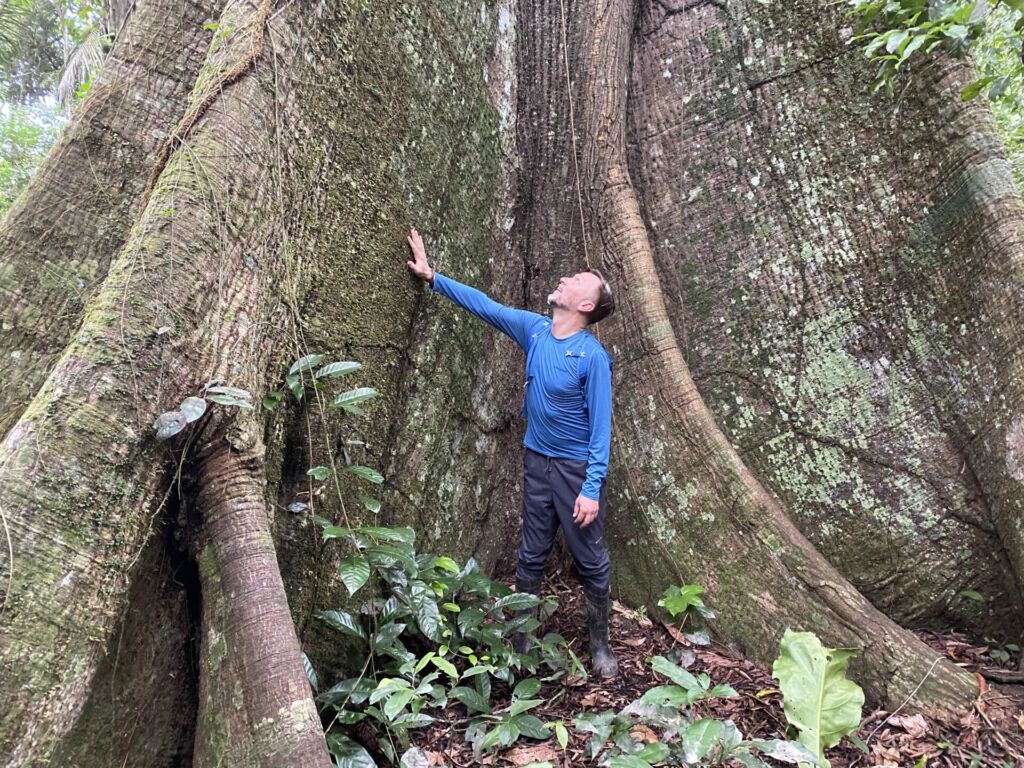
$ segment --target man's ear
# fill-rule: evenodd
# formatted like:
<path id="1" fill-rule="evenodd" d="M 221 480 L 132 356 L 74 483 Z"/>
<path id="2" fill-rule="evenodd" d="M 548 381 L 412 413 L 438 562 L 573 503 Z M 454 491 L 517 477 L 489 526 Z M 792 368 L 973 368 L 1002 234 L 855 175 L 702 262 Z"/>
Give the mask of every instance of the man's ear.
<path id="1" fill-rule="evenodd" d="M 577 308 L 578 311 L 583 314 L 588 314 L 593 311 L 596 307 L 596 303 L 591 300 L 585 300 L 580 302 Z"/>

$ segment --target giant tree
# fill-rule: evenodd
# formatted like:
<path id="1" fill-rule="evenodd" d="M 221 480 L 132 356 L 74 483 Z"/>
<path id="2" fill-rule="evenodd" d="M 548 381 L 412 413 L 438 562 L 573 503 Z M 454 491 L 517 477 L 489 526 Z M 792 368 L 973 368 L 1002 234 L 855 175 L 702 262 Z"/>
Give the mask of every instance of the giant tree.
<path id="1" fill-rule="evenodd" d="M 602 267 L 618 288 L 619 312 L 596 328 L 615 358 L 616 408 L 609 531 L 616 591 L 627 601 L 650 604 L 667 584 L 700 580 L 719 610 L 718 638 L 767 660 L 788 625 L 861 650 L 854 674 L 876 701 L 952 715 L 970 706 L 976 682 L 927 648 L 906 627 L 955 625 L 1016 634 L 1021 629 L 1023 421 L 1019 407 L 1020 202 L 984 106 L 957 100 L 966 65 L 939 59 L 903 87 L 898 104 L 870 94 L 864 62 L 842 40 L 843 19 L 826 3 L 624 1 L 276 3 L 271 0 L 140 0 L 70 127 L 0 226 L 1 506 L 7 540 L 0 645 L 3 764 L 301 764 L 326 762 L 298 649 L 325 665 L 351 663 L 309 617 L 338 597 L 333 552 L 319 546 L 311 514 L 358 519 L 359 477 L 337 474 L 324 494 L 306 470 L 354 459 L 384 474 L 383 523 L 412 523 L 426 545 L 495 564 L 511 550 L 516 530 L 519 370 L 512 345 L 428 296 L 404 271 L 403 235 L 412 223 L 425 233 L 439 270 L 538 312 L 555 277 L 588 264 Z M 317 392 L 271 411 L 216 406 L 165 442 L 152 423 L 212 385 L 274 392 L 294 360 L 312 353 L 357 360 L 381 395 L 370 418 L 354 425 L 327 408 Z M 959 597 L 966 588 L 986 596 L 982 604 Z"/>

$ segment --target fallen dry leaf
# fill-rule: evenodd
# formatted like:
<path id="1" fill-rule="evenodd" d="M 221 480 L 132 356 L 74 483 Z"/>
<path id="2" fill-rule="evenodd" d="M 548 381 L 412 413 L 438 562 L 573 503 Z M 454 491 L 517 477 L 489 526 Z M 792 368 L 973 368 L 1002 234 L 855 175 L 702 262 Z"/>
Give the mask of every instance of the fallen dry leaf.
<path id="1" fill-rule="evenodd" d="M 654 743 L 659 741 L 658 735 L 651 729 L 645 725 L 641 724 L 637 724 L 630 732 L 630 736 L 637 741 L 643 741 L 647 743 Z"/>
<path id="2" fill-rule="evenodd" d="M 514 765 L 519 766 L 526 765 L 533 762 L 556 761 L 559 755 L 555 748 L 547 744 L 541 744 L 536 746 L 526 747 L 517 747 L 508 751 L 502 755 L 503 759 L 507 760 Z"/>
<path id="3" fill-rule="evenodd" d="M 669 624 L 663 622 L 664 627 L 675 641 L 684 644 L 684 645 L 689 644 L 683 632 L 677 628 Z"/>
<path id="4" fill-rule="evenodd" d="M 612 601 L 612 608 L 613 611 L 626 617 L 631 620 L 636 622 L 639 626 L 648 628 L 654 625 L 649 618 L 635 610 L 628 608 L 617 601 Z"/>
<path id="5" fill-rule="evenodd" d="M 627 638 L 621 640 L 621 642 L 632 647 L 638 647 L 644 645 L 646 642 L 646 638 L 642 636 L 637 636 L 633 637 Z"/>
<path id="6" fill-rule="evenodd" d="M 928 730 L 928 726 L 923 716 L 919 714 L 914 715 L 898 716 L 890 719 L 890 722 L 906 731 L 912 738 L 919 739 L 925 736 Z"/>

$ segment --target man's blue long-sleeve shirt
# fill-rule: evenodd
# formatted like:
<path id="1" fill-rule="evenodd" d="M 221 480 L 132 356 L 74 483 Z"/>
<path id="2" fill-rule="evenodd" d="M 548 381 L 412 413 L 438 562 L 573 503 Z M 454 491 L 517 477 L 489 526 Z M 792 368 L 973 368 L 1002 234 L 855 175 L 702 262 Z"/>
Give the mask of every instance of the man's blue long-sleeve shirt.
<path id="1" fill-rule="evenodd" d="M 553 457 L 587 461 L 586 477 L 581 494 L 597 501 L 607 473 L 611 431 L 612 394 L 611 385 L 611 359 L 598 340 L 587 331 L 582 330 L 560 340 L 551 334 L 551 321 L 542 315 L 501 305 L 479 291 L 435 272 L 433 289 L 512 338 L 527 354 L 525 410 L 528 423 L 523 445 L 538 453 Z M 585 390 L 580 387 L 579 363 L 586 358 Z"/>

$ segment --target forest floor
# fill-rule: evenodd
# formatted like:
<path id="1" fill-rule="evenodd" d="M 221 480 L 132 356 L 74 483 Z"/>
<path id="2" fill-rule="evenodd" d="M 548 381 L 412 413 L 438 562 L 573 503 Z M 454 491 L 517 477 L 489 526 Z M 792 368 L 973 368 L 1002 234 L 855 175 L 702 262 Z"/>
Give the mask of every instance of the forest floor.
<path id="1" fill-rule="evenodd" d="M 858 734 L 859 745 L 847 738 L 826 752 L 833 768 L 857 768 L 861 766 L 1003 768 L 1007 766 L 1024 768 L 1024 685 L 991 683 L 982 674 L 1013 677 L 1015 673 L 991 659 L 988 648 L 957 634 L 921 634 L 923 640 L 978 676 L 984 690 L 971 713 L 958 723 L 941 723 L 918 714 L 866 709 Z M 480 765 L 503 767 L 546 762 L 558 767 L 597 765 L 584 756 L 590 734 L 574 730 L 571 719 L 584 712 L 618 711 L 664 680 L 657 679 L 648 661 L 653 655 L 666 655 L 686 642 L 679 631 L 615 604 L 611 621 L 611 644 L 621 667 L 619 677 L 609 683 L 592 678 L 547 683 L 538 695 L 548 702 L 532 712 L 543 721 L 565 721 L 570 735 L 564 752 L 554 738 L 542 743 L 523 737 L 509 749 L 477 758 L 464 738 L 466 717 L 457 701 L 438 717 L 432 726 L 415 732 L 414 744 L 423 749 L 431 765 L 465 768 Z M 692 673 L 707 672 L 713 684 L 728 683 L 739 696 L 694 703 L 695 714 L 733 721 L 746 738 L 786 738 L 787 725 L 780 694 L 768 668 L 745 659 L 727 649 L 714 645 L 690 648 L 694 660 L 688 668 Z M 560 607 L 540 631 L 560 633 L 585 659 L 586 639 L 581 588 L 560 578 L 547 586 L 558 593 Z"/>

